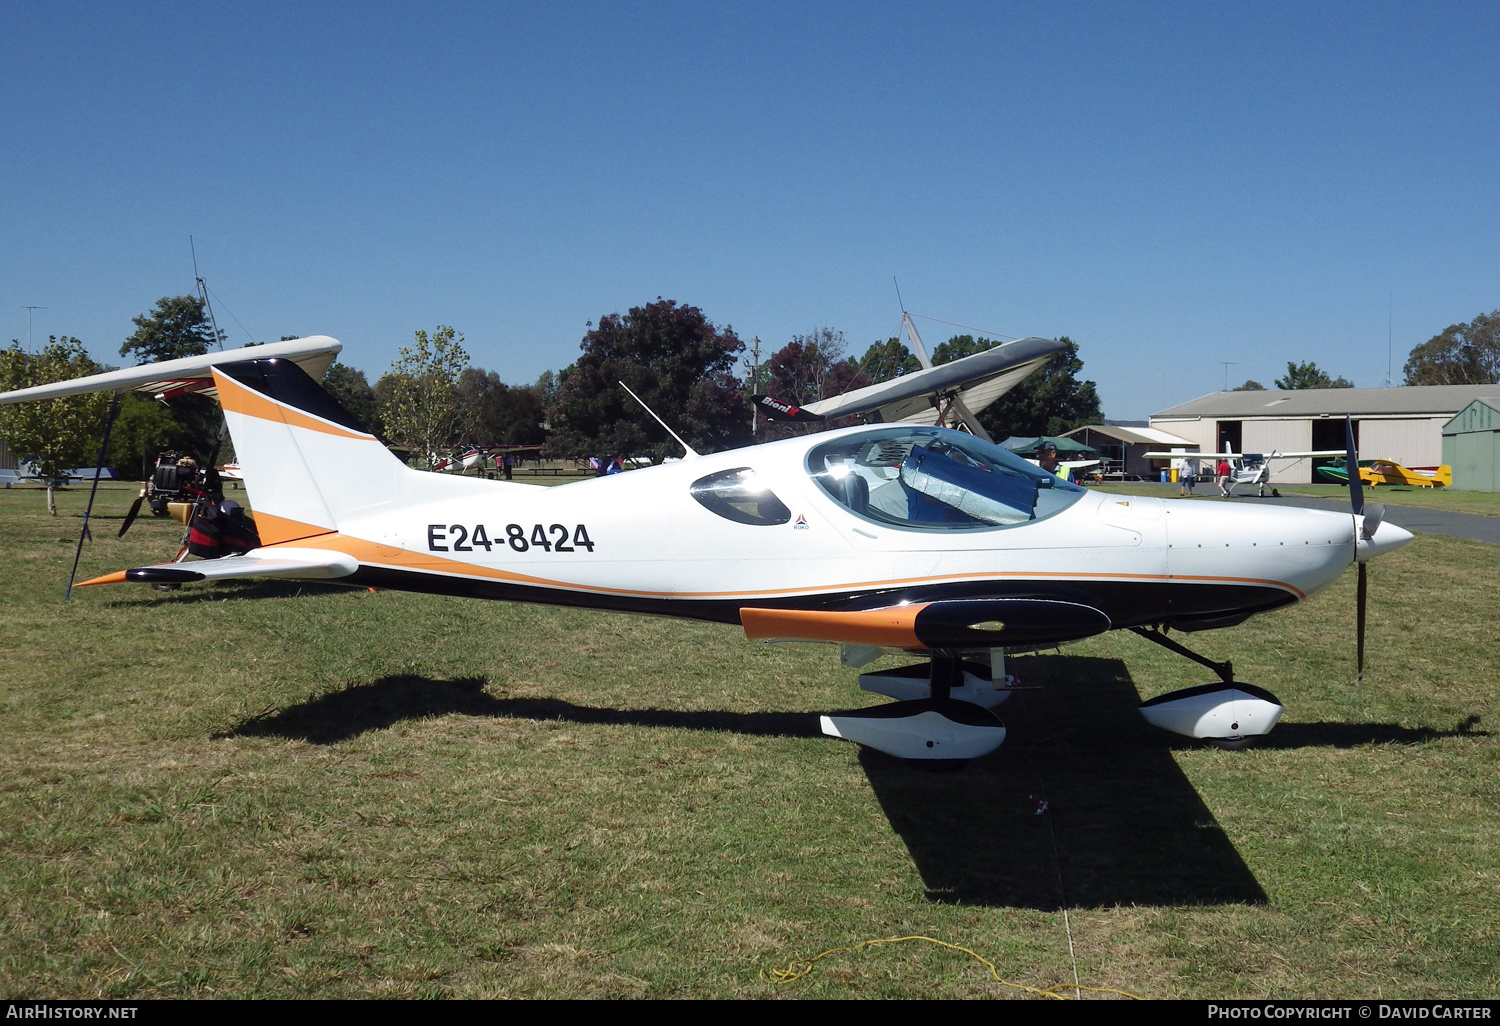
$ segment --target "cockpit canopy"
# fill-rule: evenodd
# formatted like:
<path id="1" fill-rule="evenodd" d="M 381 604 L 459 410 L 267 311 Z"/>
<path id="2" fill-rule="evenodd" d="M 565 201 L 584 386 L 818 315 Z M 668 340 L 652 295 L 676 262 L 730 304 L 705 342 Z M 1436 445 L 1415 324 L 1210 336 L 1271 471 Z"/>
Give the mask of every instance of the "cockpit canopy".
<path id="1" fill-rule="evenodd" d="M 896 426 L 836 437 L 810 450 L 806 468 L 825 492 L 860 516 L 883 525 L 920 529 L 978 529 L 1015 526 L 1055 514 L 1075 502 L 1085 491 L 1031 464 L 1011 452 L 973 436 L 946 429 L 911 426 Z"/>

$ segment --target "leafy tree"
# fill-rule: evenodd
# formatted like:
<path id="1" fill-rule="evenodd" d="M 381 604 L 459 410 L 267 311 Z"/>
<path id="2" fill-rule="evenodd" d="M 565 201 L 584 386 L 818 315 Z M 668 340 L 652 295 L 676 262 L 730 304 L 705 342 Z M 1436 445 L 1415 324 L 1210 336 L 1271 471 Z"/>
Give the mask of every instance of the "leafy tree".
<path id="1" fill-rule="evenodd" d="M 808 403 L 838 395 L 850 389 L 872 384 L 874 379 L 862 372 L 858 363 L 844 355 L 848 344 L 842 331 L 821 326 L 808 335 L 795 335 L 790 343 L 771 356 L 766 364 L 767 392 L 780 398 L 801 403 Z"/>
<path id="2" fill-rule="evenodd" d="M 380 414 L 380 407 L 375 391 L 369 384 L 363 371 L 335 361 L 325 373 L 322 387 L 369 430 L 376 435 L 384 437 L 384 427 Z"/>
<path id="3" fill-rule="evenodd" d="M 54 487 L 62 470 L 93 463 L 97 456 L 109 397 L 99 392 L 0 406 L 0 435 L 6 439 L 7 447 L 18 457 L 34 460 L 39 475 L 46 481 L 46 500 L 49 514 L 57 516 Z M 28 355 L 15 339 L 0 355 L 0 392 L 26 388 L 98 373 L 102 369 L 88 355 L 82 343 L 76 338 L 52 336 L 40 353 Z"/>
<path id="4" fill-rule="evenodd" d="M 883 382 L 921 369 L 921 365 L 917 357 L 897 338 L 893 337 L 883 341 L 872 344 L 866 351 L 860 362 L 863 372 L 875 383 Z"/>
<path id="5" fill-rule="evenodd" d="M 1083 367 L 1076 343 L 1064 336 L 1060 339 L 1067 347 L 1041 369 L 1032 374 L 979 414 L 979 422 L 999 441 L 1011 436 L 1059 435 L 1074 428 L 1102 422 L 1103 416 L 1095 383 L 1077 378 Z M 961 334 L 938 346 L 933 355 L 934 364 L 942 364 L 992 348 L 995 343 Z"/>
<path id="6" fill-rule="evenodd" d="M 120 351 L 122 356 L 134 354 L 140 364 L 156 362 L 205 354 L 216 342 L 221 344 L 225 337 L 221 331 L 216 338 L 200 297 L 184 295 L 159 299 L 152 313 L 138 315 L 132 319 L 137 329 L 123 344 Z"/>
<path id="7" fill-rule="evenodd" d="M 120 350 L 122 356 L 134 355 L 140 365 L 204 354 L 224 340 L 223 332 L 215 336 L 201 299 L 194 295 L 159 298 L 152 312 L 132 318 L 137 330 L 126 339 Z M 219 437 L 222 415 L 216 402 L 203 396 L 190 394 L 170 399 L 168 406 L 177 427 L 170 445 L 188 450 L 200 458 L 207 458 L 212 452 Z M 131 411 L 134 418 L 146 417 L 145 412 L 137 408 Z M 151 419 L 159 421 L 159 416 L 153 413 Z"/>
<path id="8" fill-rule="evenodd" d="M 562 383 L 572 371 L 572 365 L 559 372 L 545 371 L 540 375 L 532 387 L 543 405 L 544 409 L 550 408 Z"/>
<path id="9" fill-rule="evenodd" d="M 431 335 L 420 329 L 414 333 L 415 345 L 400 348 L 390 371 L 377 385 L 377 394 L 389 382 L 380 410 L 388 434 L 395 443 L 409 447 L 422 456 L 429 468 L 434 464 L 442 447 L 449 443 L 456 429 L 459 409 L 458 379 L 469 357 L 463 347 L 463 336 L 449 326 L 438 326 Z"/>
<path id="10" fill-rule="evenodd" d="M 495 372 L 470 367 L 463 371 L 458 384 L 460 411 L 460 433 L 463 437 L 454 440 L 487 445 L 541 444 L 545 439 L 542 423 L 545 409 L 540 393 L 532 386 L 511 387 L 502 382 Z"/>
<path id="11" fill-rule="evenodd" d="M 1476 317 L 1472 322 L 1451 325 L 1438 335 L 1413 349 L 1404 367 L 1405 385 L 1465 384 L 1487 384 L 1500 382 L 1500 309 Z"/>
<path id="12" fill-rule="evenodd" d="M 120 406 L 111 431 L 105 465 L 114 467 L 122 476 L 146 478 L 154 467 L 156 454 L 172 448 L 191 452 L 194 446 L 194 440 L 165 404 L 134 392 L 127 392 L 120 395 Z"/>
<path id="13" fill-rule="evenodd" d="M 648 456 L 655 462 L 681 451 L 662 428 L 619 387 L 621 380 L 700 452 L 744 443 L 750 420 L 740 381 L 732 373 L 744 344 L 730 327 L 716 329 L 699 308 L 659 298 L 656 302 L 605 316 L 581 341 L 582 356 L 561 377 L 549 415 L 551 426 L 550 451 L 567 457 L 591 453 Z"/>
<path id="14" fill-rule="evenodd" d="M 1276 379 L 1274 384 L 1277 389 L 1290 390 L 1341 388 L 1353 388 L 1353 382 L 1341 376 L 1335 379 L 1317 367 L 1314 362 L 1296 363 L 1289 361 L 1287 367 L 1287 373 L 1284 377 Z"/>
<path id="15" fill-rule="evenodd" d="M 1248 379 L 1244 384 L 1236 387 L 1233 391 L 1250 391 L 1265 390 L 1264 386 L 1260 383 L 1252 379 Z"/>
<path id="16" fill-rule="evenodd" d="M 965 334 L 954 336 L 934 349 L 932 355 L 933 365 L 941 365 L 968 356 L 987 351 L 1001 344 L 993 340 L 975 337 L 971 335 Z"/>

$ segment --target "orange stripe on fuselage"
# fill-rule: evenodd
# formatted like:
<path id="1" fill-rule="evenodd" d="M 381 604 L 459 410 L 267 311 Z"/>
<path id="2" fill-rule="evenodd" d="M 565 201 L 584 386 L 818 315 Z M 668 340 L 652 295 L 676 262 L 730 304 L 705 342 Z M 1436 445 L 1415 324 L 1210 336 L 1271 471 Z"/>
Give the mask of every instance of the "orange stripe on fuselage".
<path id="1" fill-rule="evenodd" d="M 311 537 L 331 534 L 335 529 L 305 523 L 287 518 L 280 517 L 259 511 L 254 511 L 253 518 L 262 546 L 268 546 L 307 539 Z"/>
<path id="2" fill-rule="evenodd" d="M 251 389 L 228 377 L 215 368 L 214 378 L 218 388 L 220 404 L 224 410 L 248 416 L 355 440 L 372 440 L 374 436 L 349 430 L 282 404 Z M 247 359 L 253 359 L 253 355 L 247 355 Z"/>
<path id="3" fill-rule="evenodd" d="M 743 599 L 749 601 L 762 597 L 804 595 L 964 581 L 1035 580 L 1116 580 L 1161 582 L 1182 581 L 1239 584 L 1280 588 L 1303 600 L 1307 595 L 1291 584 L 1267 579 L 1160 574 L 1029 572 L 971 573 L 843 583 L 828 583 L 818 587 L 767 589 L 754 591 L 672 592 L 608 587 L 550 579 L 468 563 L 433 554 L 416 552 L 335 533 L 320 537 L 317 547 L 344 552 L 364 564 L 412 571 L 491 580 L 593 594 L 674 599 Z"/>

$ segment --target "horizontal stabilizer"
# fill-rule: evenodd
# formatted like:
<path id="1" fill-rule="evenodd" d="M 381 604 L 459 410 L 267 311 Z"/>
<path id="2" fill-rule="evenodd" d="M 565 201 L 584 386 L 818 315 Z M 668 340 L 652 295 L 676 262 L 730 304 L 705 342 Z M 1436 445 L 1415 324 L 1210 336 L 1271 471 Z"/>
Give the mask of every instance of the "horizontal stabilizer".
<path id="1" fill-rule="evenodd" d="M 160 362 L 17 390 L 0 394 L 0 404 L 104 391 L 137 391 L 166 398 L 187 393 L 215 394 L 212 369 L 217 365 L 264 359 L 281 358 L 297 363 L 314 381 L 319 380 L 341 350 L 341 343 L 327 335 L 304 338 Z"/>
<path id="2" fill-rule="evenodd" d="M 359 563 L 354 557 L 342 552 L 310 548 L 279 547 L 268 549 L 258 549 L 242 555 L 182 563 L 168 563 L 122 571 L 83 582 L 79 586 L 131 582 L 154 583 L 180 583 L 193 581 L 264 577 L 290 579 L 331 579 L 349 576 L 358 571 Z"/>

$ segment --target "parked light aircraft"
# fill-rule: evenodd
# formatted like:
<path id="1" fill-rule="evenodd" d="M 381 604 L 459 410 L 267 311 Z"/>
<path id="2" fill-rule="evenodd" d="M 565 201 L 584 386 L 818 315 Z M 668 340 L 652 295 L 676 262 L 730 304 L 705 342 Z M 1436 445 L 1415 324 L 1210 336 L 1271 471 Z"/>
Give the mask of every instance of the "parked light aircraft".
<path id="1" fill-rule="evenodd" d="M 1220 460 L 1228 460 L 1233 468 L 1228 491 L 1231 496 L 1239 485 L 1257 488 L 1257 496 L 1264 496 L 1266 486 L 1270 483 L 1271 462 L 1278 460 L 1298 461 L 1303 459 L 1342 456 L 1346 455 L 1345 450 L 1317 450 L 1293 452 L 1273 451 L 1267 454 L 1237 454 L 1231 450 L 1224 452 L 1157 451 L 1144 453 L 1146 459 L 1181 459 L 1190 457 L 1199 461 L 1204 469 L 1200 476 L 1205 480 L 1210 480 L 1215 476 L 1210 469 Z"/>
<path id="2" fill-rule="evenodd" d="M 1364 511 L 1356 485 L 1354 515 L 1300 509 L 1248 507 L 1096 493 L 1060 480 L 984 439 L 938 426 L 904 423 L 852 427 L 703 455 L 655 467 L 550 488 L 420 472 L 403 465 L 297 364 L 341 347 L 321 337 L 173 362 L 172 374 L 208 376 L 223 408 L 252 504 L 261 545 L 239 556 L 126 569 L 84 583 L 180 583 L 254 577 L 314 579 L 351 585 L 647 613 L 740 625 L 748 638 L 837 642 L 847 665 L 862 666 L 887 651 L 910 652 L 927 663 L 861 677 L 862 687 L 900 699 L 871 709 L 822 717 L 824 732 L 915 760 L 971 758 L 995 750 L 1006 730 L 991 710 L 1008 696 L 1002 656 L 1126 628 L 1215 669 L 1219 682 L 1155 698 L 1141 708 L 1151 723 L 1235 747 L 1271 730 L 1282 710 L 1274 694 L 1234 680 L 1232 667 L 1197 656 L 1162 633 L 1220 628 L 1306 598 L 1331 584 L 1345 567 L 1409 543 L 1412 535 Z M 162 368 L 138 368 L 2 395 L 1 402 L 101 387 L 123 389 Z"/>
<path id="3" fill-rule="evenodd" d="M 1449 465 L 1409 468 L 1389 460 L 1359 460 L 1359 477 L 1364 484 L 1374 486 L 1383 484 L 1416 487 L 1451 487 L 1452 471 Z M 1339 462 L 1332 465 L 1318 468 L 1318 473 L 1327 480 L 1335 483 L 1344 484 L 1348 483 L 1347 463 Z"/>

